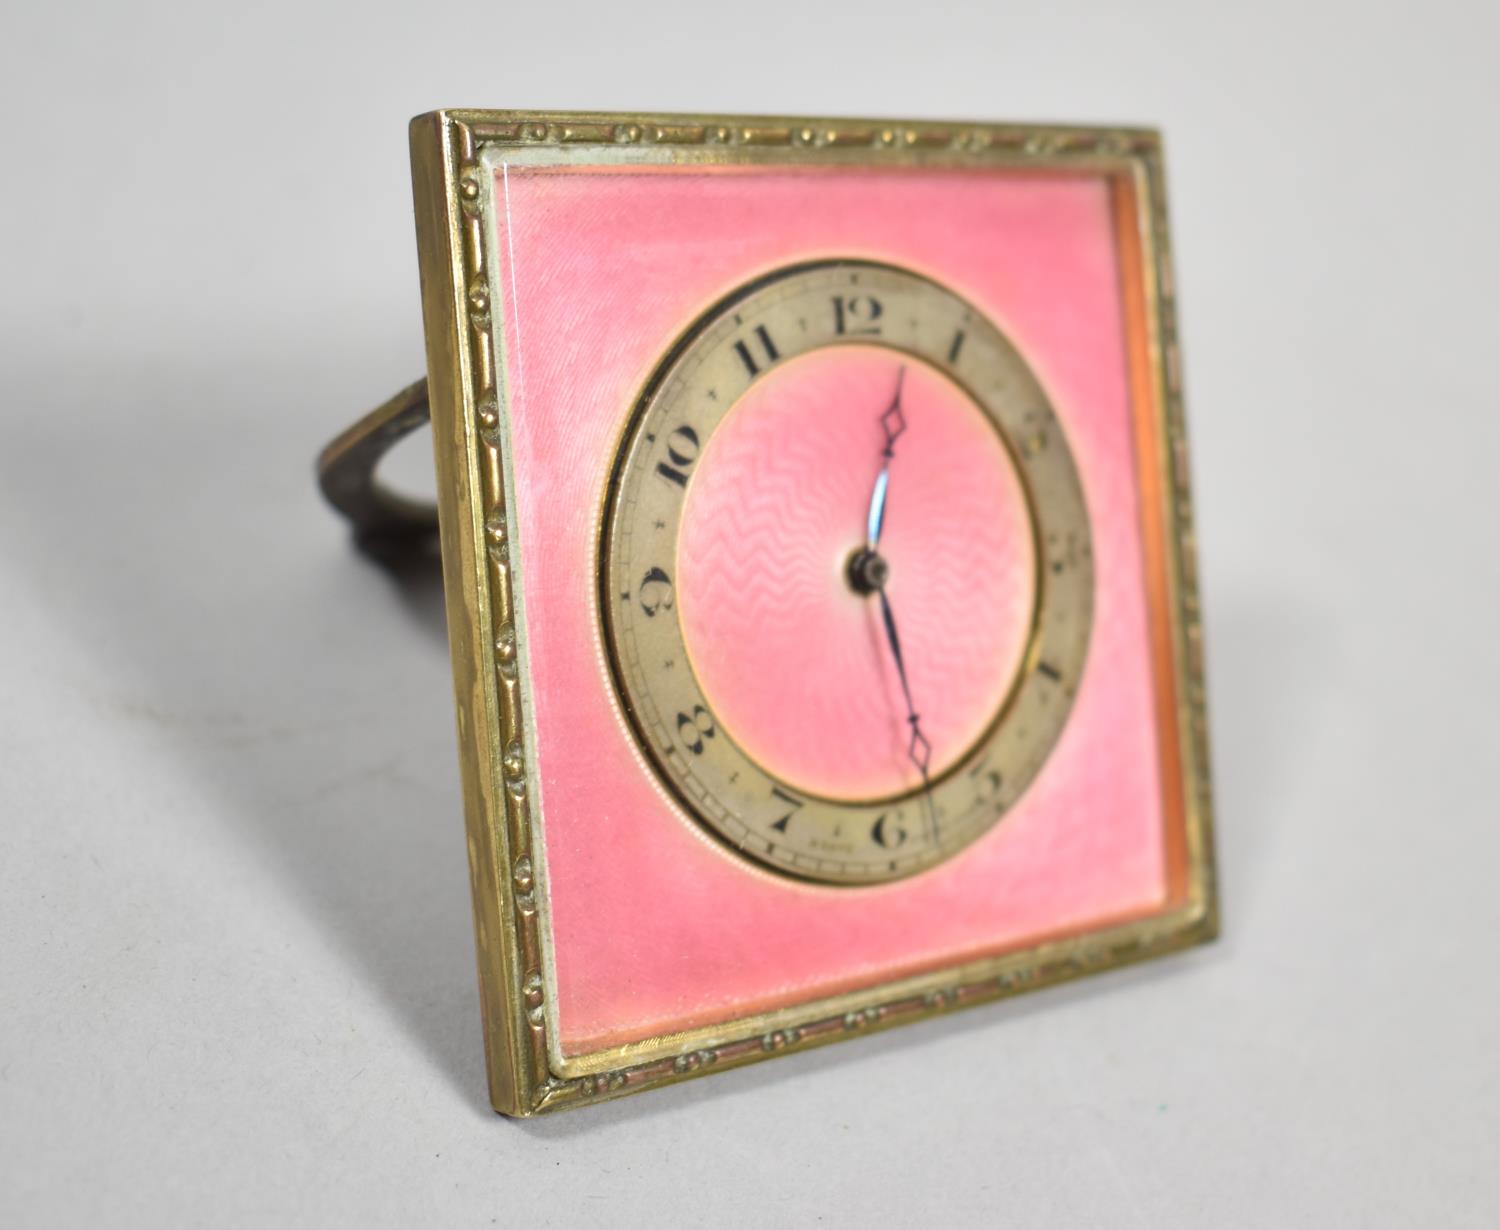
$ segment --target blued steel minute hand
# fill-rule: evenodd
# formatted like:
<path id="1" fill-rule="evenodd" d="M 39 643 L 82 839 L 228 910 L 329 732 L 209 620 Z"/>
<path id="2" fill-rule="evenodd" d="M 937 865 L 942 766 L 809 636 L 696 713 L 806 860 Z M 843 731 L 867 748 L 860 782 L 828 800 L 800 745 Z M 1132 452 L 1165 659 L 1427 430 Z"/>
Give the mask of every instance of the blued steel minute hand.
<path id="1" fill-rule="evenodd" d="M 932 798 L 929 771 L 932 747 L 921 729 L 920 717 L 915 707 L 891 604 L 885 588 L 887 573 L 883 565 L 873 571 L 887 640 L 897 671 L 907 709 L 907 721 L 911 729 L 908 756 L 921 773 L 934 839 L 938 835 L 935 805 Z M 901 403 L 905 369 L 903 365 L 898 371 L 896 388 L 891 405 L 882 413 L 880 421 L 885 437 L 882 467 L 874 483 L 867 520 L 867 552 L 874 556 L 883 528 L 890 469 L 896 440 L 905 432 L 907 426 Z"/>
<path id="2" fill-rule="evenodd" d="M 906 431 L 906 424 L 901 407 L 901 398 L 905 369 L 903 364 L 898 370 L 896 389 L 891 405 L 882 413 L 880 421 L 886 438 L 883 453 L 883 463 L 875 482 L 868 511 L 866 548 L 872 553 L 876 550 L 882 533 L 891 459 L 893 460 L 895 441 Z"/>

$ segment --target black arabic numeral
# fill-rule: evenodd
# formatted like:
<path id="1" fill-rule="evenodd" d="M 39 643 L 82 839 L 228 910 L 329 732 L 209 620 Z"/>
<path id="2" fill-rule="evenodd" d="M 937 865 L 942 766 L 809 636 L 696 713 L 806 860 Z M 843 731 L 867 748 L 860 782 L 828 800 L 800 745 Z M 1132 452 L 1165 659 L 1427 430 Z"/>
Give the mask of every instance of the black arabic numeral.
<path id="1" fill-rule="evenodd" d="M 743 338 L 733 343 L 733 348 L 746 368 L 751 379 L 758 375 L 761 369 L 750 343 Z M 764 362 L 774 363 L 780 358 L 780 354 L 765 326 L 761 325 L 755 327 L 752 333 L 753 339 L 759 341 L 759 348 L 764 354 Z"/>
<path id="2" fill-rule="evenodd" d="M 644 575 L 638 589 L 638 595 L 643 612 L 648 617 L 654 617 L 659 610 L 672 610 L 674 602 L 672 582 L 666 572 L 660 567 L 651 567 Z"/>
<path id="3" fill-rule="evenodd" d="M 973 769 L 969 770 L 968 775 L 974 782 L 977 804 L 985 804 L 995 800 L 999 793 L 1003 782 L 1002 774 L 995 770 L 987 768 L 991 757 L 987 754 Z"/>
<path id="4" fill-rule="evenodd" d="M 794 814 L 804 806 L 804 801 L 785 792 L 778 787 L 772 786 L 772 795 L 790 805 L 790 809 L 779 819 L 773 822 L 770 827 L 784 835 L 787 831 L 789 822 Z"/>
<path id="5" fill-rule="evenodd" d="M 871 835 L 875 842 L 887 850 L 899 848 L 906 840 L 908 836 L 907 831 L 900 825 L 899 818 L 892 822 L 892 813 L 883 813 L 874 823 Z"/>
<path id="6" fill-rule="evenodd" d="M 716 733 L 716 727 L 711 713 L 700 704 L 694 706 L 691 714 L 681 711 L 677 716 L 677 728 L 678 736 L 687 750 L 695 755 L 701 755 L 705 749 L 705 741 L 714 737 Z"/>
<path id="7" fill-rule="evenodd" d="M 666 447 L 668 461 L 659 463 L 655 471 L 665 479 L 685 488 L 691 468 L 698 458 L 700 450 L 700 442 L 696 431 L 687 425 L 675 429 L 667 438 Z"/>
<path id="8" fill-rule="evenodd" d="M 881 333 L 881 327 L 877 322 L 883 314 L 883 307 L 879 300 L 871 296 L 851 295 L 833 297 L 836 332 L 842 336 L 872 335 Z"/>

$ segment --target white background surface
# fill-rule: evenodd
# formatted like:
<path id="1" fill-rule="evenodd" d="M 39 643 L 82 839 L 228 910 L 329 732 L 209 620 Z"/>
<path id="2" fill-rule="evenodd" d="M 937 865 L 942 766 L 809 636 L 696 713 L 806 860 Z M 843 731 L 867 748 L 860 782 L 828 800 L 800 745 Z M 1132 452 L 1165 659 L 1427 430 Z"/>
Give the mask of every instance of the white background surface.
<path id="1" fill-rule="evenodd" d="M 1492 5 L 761 3 L 571 6 L 37 5 L 8 10 L 0 60 L 5 125 L 0 231 L 0 1219 L 9 1225 L 1013 1224 L 1027 1226 L 1488 1226 L 1500 1216 L 1499 812 L 1492 787 L 1500 680 L 1500 483 L 1496 14 Z M 404 124 L 417 111 L 454 104 L 1155 122 L 1167 132 L 1203 559 L 1225 910 L 1223 942 L 1182 958 L 596 1109 L 518 1125 L 486 1107 L 441 598 L 430 583 L 394 581 L 353 554 L 311 487 L 311 458 L 323 439 L 422 367 Z"/>

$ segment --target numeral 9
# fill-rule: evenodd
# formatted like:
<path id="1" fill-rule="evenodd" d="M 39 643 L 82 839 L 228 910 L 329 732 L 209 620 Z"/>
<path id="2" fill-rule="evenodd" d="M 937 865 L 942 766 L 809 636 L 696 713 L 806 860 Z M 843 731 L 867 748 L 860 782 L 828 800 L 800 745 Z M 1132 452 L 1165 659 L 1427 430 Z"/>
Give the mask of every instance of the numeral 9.
<path id="1" fill-rule="evenodd" d="M 661 567 L 651 567 L 643 576 L 638 592 L 641 607 L 646 617 L 653 617 L 661 609 L 673 609 L 673 585 L 667 573 Z"/>

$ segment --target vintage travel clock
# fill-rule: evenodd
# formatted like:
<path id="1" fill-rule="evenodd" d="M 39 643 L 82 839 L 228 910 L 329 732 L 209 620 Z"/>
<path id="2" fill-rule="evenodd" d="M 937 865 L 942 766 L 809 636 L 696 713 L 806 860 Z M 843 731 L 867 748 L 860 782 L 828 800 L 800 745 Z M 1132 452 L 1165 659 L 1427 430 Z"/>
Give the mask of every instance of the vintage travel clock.
<path id="1" fill-rule="evenodd" d="M 1201 646 L 1160 141 L 1151 131 L 958 123 L 450 111 L 417 118 L 410 129 L 429 374 L 329 446 L 323 485 L 369 541 L 393 547 L 429 528 L 431 514 L 386 494 L 371 478 L 382 450 L 431 415 L 491 1096 L 498 1111 L 524 1115 L 619 1095 L 951 1010 L 1207 940 L 1216 926 Z"/>

